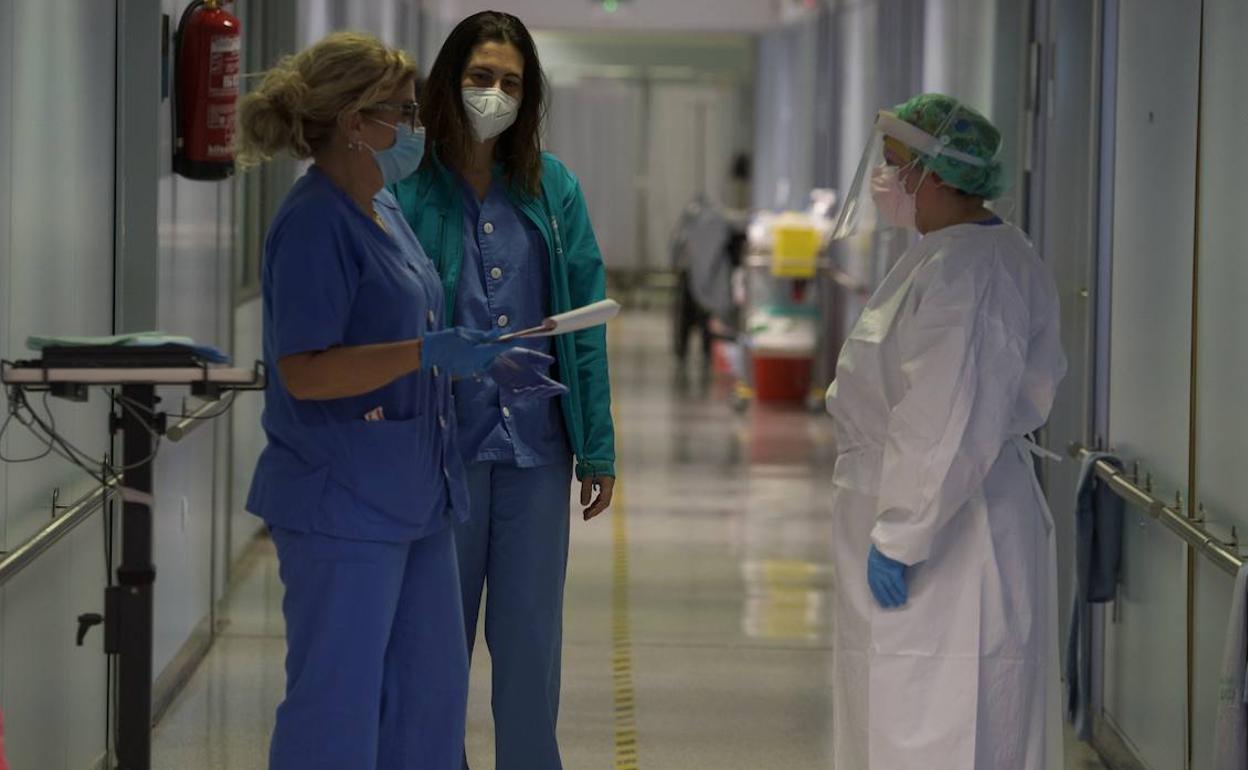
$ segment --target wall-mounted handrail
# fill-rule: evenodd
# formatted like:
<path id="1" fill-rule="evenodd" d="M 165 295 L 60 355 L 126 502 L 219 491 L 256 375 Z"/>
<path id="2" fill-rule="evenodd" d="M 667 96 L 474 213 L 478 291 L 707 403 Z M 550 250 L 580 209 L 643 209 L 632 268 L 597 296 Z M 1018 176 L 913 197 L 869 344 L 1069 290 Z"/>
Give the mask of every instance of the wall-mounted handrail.
<path id="1" fill-rule="evenodd" d="M 178 442 L 213 419 L 229 409 L 232 404 L 223 404 L 218 401 L 207 401 L 190 414 L 186 416 L 174 425 L 168 427 L 165 432 L 165 437 L 173 442 Z M 232 395 L 227 397 L 232 399 Z"/>
<path id="2" fill-rule="evenodd" d="M 75 502 L 43 528 L 11 551 L 0 552 L 0 585 L 4 584 L 80 524 L 87 520 L 97 511 L 119 490 L 120 476 L 113 476 L 103 485 L 96 488 Z M 182 439 L 219 414 L 215 410 L 225 410 L 230 407 L 217 401 L 208 401 L 165 431 L 166 437 L 175 442 Z"/>
<path id="3" fill-rule="evenodd" d="M 105 484 L 98 487 L 74 503 L 42 529 L 14 549 L 5 553 L 0 560 L 0 586 L 5 583 L 54 545 L 58 541 L 97 511 L 102 508 L 112 495 L 116 494 L 120 486 L 120 477 L 114 476 Z"/>
<path id="4" fill-rule="evenodd" d="M 1098 460 L 1094 466 L 1094 472 L 1109 485 L 1112 490 L 1132 505 L 1146 512 L 1149 516 L 1165 526 L 1200 553 L 1207 557 L 1221 570 L 1234 576 L 1245 563 L 1245 558 L 1239 553 L 1238 544 L 1235 540 L 1228 542 L 1215 536 L 1207 530 L 1201 521 L 1188 518 L 1183 511 L 1169 505 L 1152 494 L 1150 490 L 1138 486 L 1138 480 L 1132 478 L 1105 460 Z M 1072 444 L 1068 453 L 1075 459 L 1085 460 L 1091 453 L 1080 444 Z"/>

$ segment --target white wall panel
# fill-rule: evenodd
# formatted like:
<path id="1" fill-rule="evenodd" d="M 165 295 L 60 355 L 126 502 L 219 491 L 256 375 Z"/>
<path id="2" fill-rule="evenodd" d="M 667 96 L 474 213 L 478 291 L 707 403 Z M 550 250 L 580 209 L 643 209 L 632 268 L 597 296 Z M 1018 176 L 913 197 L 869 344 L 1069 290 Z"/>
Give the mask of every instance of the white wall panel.
<path id="1" fill-rule="evenodd" d="M 818 23 L 813 15 L 808 20 L 771 31 L 762 37 L 759 45 L 755 114 L 755 157 L 753 187 L 753 202 L 756 207 L 767 209 L 804 208 L 815 179 L 815 108 L 812 98 L 817 67 Z"/>
<path id="2" fill-rule="evenodd" d="M 559 83 L 573 82 L 579 77 L 628 76 L 638 77 L 648 72 L 685 73 L 694 76 L 748 83 L 754 76 L 754 37 L 742 34 L 694 34 L 674 32 L 553 32 L 532 30 L 543 68 L 551 79 Z"/>
<path id="3" fill-rule="evenodd" d="M 221 226 L 232 227 L 234 212 L 231 182 L 192 181 L 172 173 L 173 129 L 169 103 L 151 93 L 150 106 L 160 126 L 159 196 L 156 265 L 158 285 L 156 312 L 158 327 L 228 349 L 230 341 L 222 337 L 223 319 L 230 306 L 230 286 L 222 280 L 222 267 L 232 260 L 233 239 L 222 239 Z M 201 430 L 179 443 L 163 442 L 154 470 L 156 507 L 154 513 L 154 547 L 157 572 L 155 604 L 154 675 L 160 674 L 211 611 L 215 441 L 213 430 Z M 162 389 L 163 409 L 178 413 L 189 393 L 183 387 Z M 184 4 L 178 0 L 163 0 L 163 11 L 176 18 Z M 240 399 L 255 398 L 255 394 L 240 394 Z"/>
<path id="4" fill-rule="evenodd" d="M 1047 444 L 1057 452 L 1072 442 L 1090 442 L 1092 378 L 1091 331 L 1097 244 L 1097 147 L 1094 138 L 1099 125 L 1095 83 L 1087 74 L 1094 71 L 1098 60 L 1095 9 L 1084 0 L 1056 0 L 1050 6 L 1048 51 L 1061 52 L 1050 57 L 1054 70 L 1045 72 L 1045 89 L 1050 92 L 1038 125 L 1045 142 L 1043 184 L 1036 189 L 1039 217 L 1032 225 L 1042 257 L 1053 269 L 1060 296 L 1062 337 L 1069 364 L 1067 375 L 1060 386 L 1048 427 Z M 1081 466 L 1075 462 L 1065 462 L 1047 467 L 1048 492 L 1057 530 L 1059 566 L 1059 600 L 1065 609 L 1072 594 L 1074 551 L 1074 495 Z M 1064 640 L 1070 617 L 1065 610 L 1059 615 Z"/>
<path id="5" fill-rule="evenodd" d="M 1243 181 L 1248 175 L 1248 158 L 1244 157 L 1242 131 L 1248 123 L 1248 83 L 1242 75 L 1248 65 L 1248 52 L 1242 43 L 1248 32 L 1248 5 L 1240 0 L 1205 0 L 1200 150 L 1201 154 L 1198 354 L 1196 450 L 1197 456 L 1196 499 L 1205 505 L 1210 520 L 1248 535 L 1248 489 L 1243 480 L 1248 451 L 1248 412 L 1242 401 L 1248 389 L 1248 351 L 1244 344 L 1244 287 L 1248 286 L 1248 262 L 1245 258 Z M 1232 578 L 1203 564 L 1197 574 L 1195 620 L 1196 633 L 1195 648 L 1193 767 L 1212 767 L 1210 752 L 1217 707 L 1219 666 L 1232 585 Z"/>
<path id="6" fill-rule="evenodd" d="M 1192 768 L 1211 768 L 1215 766 L 1213 760 L 1214 737 L 1219 701 L 1223 647 L 1235 580 L 1205 559 L 1200 559 L 1196 566 L 1194 602 L 1195 636 L 1193 643 L 1193 721 Z"/>
<path id="7" fill-rule="evenodd" d="M 837 107 L 838 117 L 842 124 L 841 131 L 838 190 L 842 196 L 847 195 L 856 173 L 862 156 L 874 129 L 875 116 L 879 110 L 893 106 L 879 104 L 875 79 L 875 67 L 878 27 L 878 6 L 873 3 L 847 7 L 840 12 L 839 46 L 843 52 L 840 61 L 843 70 L 836 75 L 842 79 L 841 100 Z"/>
<path id="8" fill-rule="evenodd" d="M 115 43 L 114 17 L 69 0 L 20 0 L 0 5 L 0 229 L 0 338 L 6 358 L 26 355 L 24 340 L 32 332 L 97 334 L 110 332 L 112 320 L 114 86 L 112 80 Z M 99 629 L 84 648 L 75 648 L 76 615 L 102 608 L 104 577 L 100 519 L 79 528 L 3 588 L 0 609 L 0 692 L 6 719 L 6 748 L 13 767 L 55 770 L 87 767 L 103 751 L 105 691 Z M 4 549 L 12 548 L 50 521 L 51 490 L 60 487 L 62 503 L 71 502 L 91 487 L 82 473 L 56 457 L 6 469 L 3 502 Z M 104 401 L 97 394 L 88 405 L 52 402 L 58 429 L 93 455 L 102 457 L 107 445 Z M 5 454 L 22 457 L 38 447 L 17 428 L 3 442 Z"/>
<path id="9" fill-rule="evenodd" d="M 782 32 L 774 31 L 761 37 L 758 44 L 754 118 L 755 119 L 752 188 L 752 206 L 761 209 L 773 209 L 787 201 L 789 183 L 786 177 L 783 149 L 791 120 L 786 112 L 785 101 L 791 88 L 791 58 L 787 53 Z"/>
<path id="10" fill-rule="evenodd" d="M 319 40 L 334 30 L 336 26 L 335 19 L 335 7 L 340 4 L 334 0 L 305 0 L 297 7 L 298 19 L 298 38 L 300 47 L 305 47 Z"/>
<path id="11" fill-rule="evenodd" d="M 1248 490 L 1244 484 L 1244 463 L 1248 455 L 1248 412 L 1242 401 L 1248 389 L 1248 347 L 1244 345 L 1243 288 L 1248 285 L 1248 262 L 1245 258 L 1243 184 L 1248 172 L 1248 158 L 1244 156 L 1242 130 L 1248 123 L 1248 83 L 1241 75 L 1248 63 L 1248 51 L 1243 44 L 1243 36 L 1248 33 L 1248 5 L 1236 0 L 1208 0 L 1201 128 L 1200 306 L 1199 314 L 1198 499 L 1206 505 L 1213 520 L 1248 533 Z"/>
<path id="12" fill-rule="evenodd" d="M 402 48 L 418 54 L 420 0 L 297 0 L 297 35 L 301 47 L 312 44 L 331 32 L 338 30 L 350 30 L 366 32 L 376 36 L 388 45 Z"/>
<path id="13" fill-rule="evenodd" d="M 876 66 L 881 22 L 879 4 L 871 3 L 857 6 L 849 5 L 838 12 L 837 44 L 841 51 L 839 59 L 841 71 L 836 74 L 842 81 L 835 117 L 841 124 L 838 134 L 840 138 L 837 189 L 842 205 L 851 188 L 865 149 L 871 139 L 878 110 L 892 108 L 893 104 L 882 104 L 879 95 Z M 874 287 L 891 266 L 890 260 L 896 250 L 881 246 L 881 241 L 897 242 L 892 233 L 885 233 L 881 239 L 851 239 L 840 244 L 837 253 L 841 268 L 860 285 Z M 865 298 L 845 291 L 840 328 L 850 330 L 865 306 Z"/>
<path id="14" fill-rule="evenodd" d="M 609 269 L 623 271 L 667 268 L 668 241 L 676 216 L 700 189 L 721 201 L 729 197 L 726 182 L 733 155 L 749 148 L 751 108 L 745 103 L 753 66 L 753 41 L 743 34 L 695 35 L 669 33 L 535 32 L 542 66 L 552 84 L 544 142 L 580 179 Z"/>
<path id="15" fill-rule="evenodd" d="M 1161 0 L 1139 0 L 1121 15 L 1118 59 L 1110 396 L 1110 442 L 1129 462 L 1136 461 L 1153 477 L 1155 493 L 1165 500 L 1187 490 L 1196 142 L 1199 16 L 1182 4 Z M 1186 635 L 1187 587 L 1184 549 L 1174 537 L 1154 524 L 1134 525 L 1139 512 L 1132 512 L 1125 554 L 1123 622 L 1108 629 L 1107 665 L 1113 681 L 1107 687 L 1106 710 L 1148 763 L 1157 768 L 1183 767 L 1186 724 Z"/>
<path id="16" fill-rule="evenodd" d="M 926 7 L 924 82 L 924 91 L 947 93 L 967 102 L 986 114 L 992 114 L 997 10 L 1000 0 L 928 0 Z"/>
<path id="17" fill-rule="evenodd" d="M 1114 272 L 1110 431 L 1116 448 L 1151 472 L 1160 494 L 1167 498 L 1187 488 L 1191 333 L 1192 262 L 1195 201 L 1198 17 L 1166 0 L 1148 0 L 1122 16 L 1119 51 L 1113 268 Z"/>
<path id="18" fill-rule="evenodd" d="M 486 10 L 504 11 L 517 15 L 533 28 L 554 29 L 622 29 L 723 31 L 728 30 L 762 30 L 781 20 L 779 3 L 752 0 L 621 0 L 618 11 L 612 14 L 604 10 L 602 3 L 585 0 L 428 0 L 430 12 L 454 23 L 475 12 Z"/>
<path id="19" fill-rule="evenodd" d="M 927 0 L 924 35 L 923 91 L 948 93 L 988 116 L 1001 131 L 1003 138 L 1001 157 L 1007 172 L 1007 195 L 993 207 L 1007 220 L 1021 222 L 1021 196 L 1016 187 L 1022 179 L 1022 162 L 1029 137 L 1021 128 L 1026 90 L 1025 73 L 1027 54 L 1025 4 L 1012 0 Z"/>
<path id="20" fill-rule="evenodd" d="M 346 28 L 370 31 L 389 45 L 402 46 L 401 36 L 399 3 L 392 0 L 354 0 L 342 3 L 346 10 L 345 23 Z"/>
<path id="21" fill-rule="evenodd" d="M 574 84 L 552 86 L 545 146 L 567 164 L 580 180 L 598 241 L 608 268 L 614 270 L 638 270 L 646 264 L 638 243 L 638 215 L 640 163 L 642 140 L 642 86 L 636 82 L 589 78 Z M 612 147 L 612 152 L 602 152 L 603 147 Z"/>
<path id="22" fill-rule="evenodd" d="M 12 244 L 12 212 L 11 207 L 13 183 L 13 136 L 15 125 L 13 114 L 15 83 L 12 75 L 0 74 L 0 288 L 10 284 Z M 13 40 L 15 11 L 12 3 L 0 4 L 0 73 L 14 72 L 15 48 Z M 10 469 L 7 464 L 0 464 L 0 499 L 7 503 L 8 480 Z M 5 550 L 10 549 L 7 533 L 7 516 L 0 515 L 0 542 Z M 9 308 L 7 292 L 0 290 L 0 315 L 7 323 Z M 0 661 L 4 660 L 4 633 L 0 622 Z M 0 664 L 0 696 L 5 690 L 4 670 Z M 0 619 L 5 611 L 5 594 L 0 590 Z M 0 441 L 0 448 L 7 449 L 6 443 Z M 8 339 L 2 339 L 3 344 L 7 347 Z"/>
<path id="23" fill-rule="evenodd" d="M 654 270 L 668 267 L 668 244 L 680 214 L 697 193 L 705 193 L 711 200 L 726 201 L 730 166 L 736 154 L 745 149 L 745 138 L 741 123 L 742 107 L 737 89 L 729 85 L 658 84 L 651 87 L 648 133 L 646 220 L 648 226 L 644 258 L 640 267 Z"/>
<path id="24" fill-rule="evenodd" d="M 1124 533 L 1122 579 L 1116 613 L 1106 625 L 1104 712 L 1149 768 L 1183 768 L 1186 725 L 1186 605 L 1185 548 L 1169 530 L 1137 510 L 1128 510 Z"/>
<path id="25" fill-rule="evenodd" d="M 203 427 L 203 432 L 211 434 L 212 456 L 212 568 L 214 579 L 212 597 L 217 598 L 224 596 L 230 567 L 233 562 L 229 555 L 229 524 L 232 511 L 230 493 L 231 475 L 232 425 L 228 419 L 222 417 Z M 241 205 L 242 185 L 236 184 L 218 188 L 218 208 L 232 207 L 236 215 L 218 220 L 217 235 L 219 252 L 229 256 L 217 263 L 217 280 L 226 296 L 226 303 L 218 314 L 216 338 L 221 348 L 229 351 L 241 365 L 249 365 L 253 359 L 237 357 L 234 349 L 235 303 L 234 291 L 235 281 L 234 276 L 241 260 L 237 258 L 244 218 L 238 214 Z M 259 394 L 242 394 L 251 396 L 248 400 L 259 400 Z"/>
<path id="26" fill-rule="evenodd" d="M 261 520 L 246 511 L 245 505 L 256 463 L 265 444 L 265 440 L 260 424 L 264 398 L 258 393 L 237 400 L 231 414 L 226 418 L 232 421 L 231 447 L 229 548 L 231 561 L 238 559 L 262 525 Z M 234 357 L 241 362 L 261 359 L 262 302 L 258 297 L 235 308 Z"/>

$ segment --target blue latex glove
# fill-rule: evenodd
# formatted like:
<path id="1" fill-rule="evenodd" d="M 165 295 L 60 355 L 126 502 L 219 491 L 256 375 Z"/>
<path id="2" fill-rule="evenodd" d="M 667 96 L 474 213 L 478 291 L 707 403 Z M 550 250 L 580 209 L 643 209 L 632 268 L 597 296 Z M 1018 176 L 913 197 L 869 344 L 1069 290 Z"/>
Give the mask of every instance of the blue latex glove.
<path id="1" fill-rule="evenodd" d="M 552 356 L 528 348 L 514 347 L 499 355 L 490 366 L 488 374 L 502 389 L 510 392 L 517 399 L 523 401 L 554 398 L 568 392 L 568 388 L 544 374 L 556 361 Z"/>
<path id="2" fill-rule="evenodd" d="M 460 377 L 485 372 L 500 354 L 506 350 L 506 345 L 492 342 L 500 334 L 496 331 L 482 331 L 456 327 L 449 329 L 428 333 L 423 338 L 421 354 L 422 369 L 428 370 L 436 367 L 446 374 Z"/>
<path id="3" fill-rule="evenodd" d="M 870 550 L 867 568 L 868 585 L 877 602 L 885 609 L 892 609 L 904 605 L 908 598 L 908 589 L 906 583 L 906 573 L 907 565 L 886 556 L 873 545 Z"/>

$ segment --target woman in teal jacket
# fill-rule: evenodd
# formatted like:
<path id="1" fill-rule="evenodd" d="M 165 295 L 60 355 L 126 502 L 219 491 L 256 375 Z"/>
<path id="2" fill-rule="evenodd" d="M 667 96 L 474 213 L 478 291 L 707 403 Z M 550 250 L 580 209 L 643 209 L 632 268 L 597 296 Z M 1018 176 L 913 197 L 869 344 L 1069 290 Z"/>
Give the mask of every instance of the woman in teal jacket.
<path id="1" fill-rule="evenodd" d="M 540 150 L 539 130 L 544 106 L 544 78 L 531 35 L 514 15 L 486 12 L 467 18 L 449 35 L 426 81 L 421 116 L 428 134 L 428 149 L 419 171 L 393 188 L 402 211 L 443 278 L 447 321 L 477 329 L 518 330 L 539 324 L 543 318 L 605 298 L 605 270 L 578 182 L 561 162 Z M 563 595 L 569 540 L 570 480 L 574 456 L 586 521 L 608 508 L 614 487 L 614 443 L 605 331 L 599 328 L 525 344 L 556 357 L 553 375 L 569 389 L 559 402 L 544 400 L 516 403 L 487 379 L 462 379 L 455 388 L 460 447 L 469 473 L 470 518 L 455 529 L 468 644 L 472 650 L 483 587 L 487 585 L 486 636 L 492 660 L 497 770 L 558 770 L 561 766 L 556 738 L 560 677 Z"/>

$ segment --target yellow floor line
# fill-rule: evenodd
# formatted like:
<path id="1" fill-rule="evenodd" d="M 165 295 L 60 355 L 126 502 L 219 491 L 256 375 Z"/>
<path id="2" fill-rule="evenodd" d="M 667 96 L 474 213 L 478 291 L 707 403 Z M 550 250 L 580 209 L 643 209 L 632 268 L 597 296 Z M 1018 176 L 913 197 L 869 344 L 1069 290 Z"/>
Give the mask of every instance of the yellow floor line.
<path id="1" fill-rule="evenodd" d="M 612 629 L 612 666 L 615 736 L 615 770 L 638 770 L 639 766 L 632 649 L 629 592 L 629 561 L 627 513 L 621 489 L 617 486 L 610 514 L 613 528 Z M 618 322 L 608 327 L 608 336 L 613 342 L 618 336 Z M 613 416 L 618 426 L 619 420 L 613 407 Z M 619 447 L 619 437 L 617 431 L 617 452 Z"/>
<path id="2" fill-rule="evenodd" d="M 637 730 L 635 714 L 635 692 L 633 684 L 633 669 L 629 596 L 629 567 L 627 521 L 625 507 L 617 493 L 612 512 L 613 528 L 612 659 L 615 730 L 615 770 L 636 770 L 639 766 L 637 747 Z"/>

